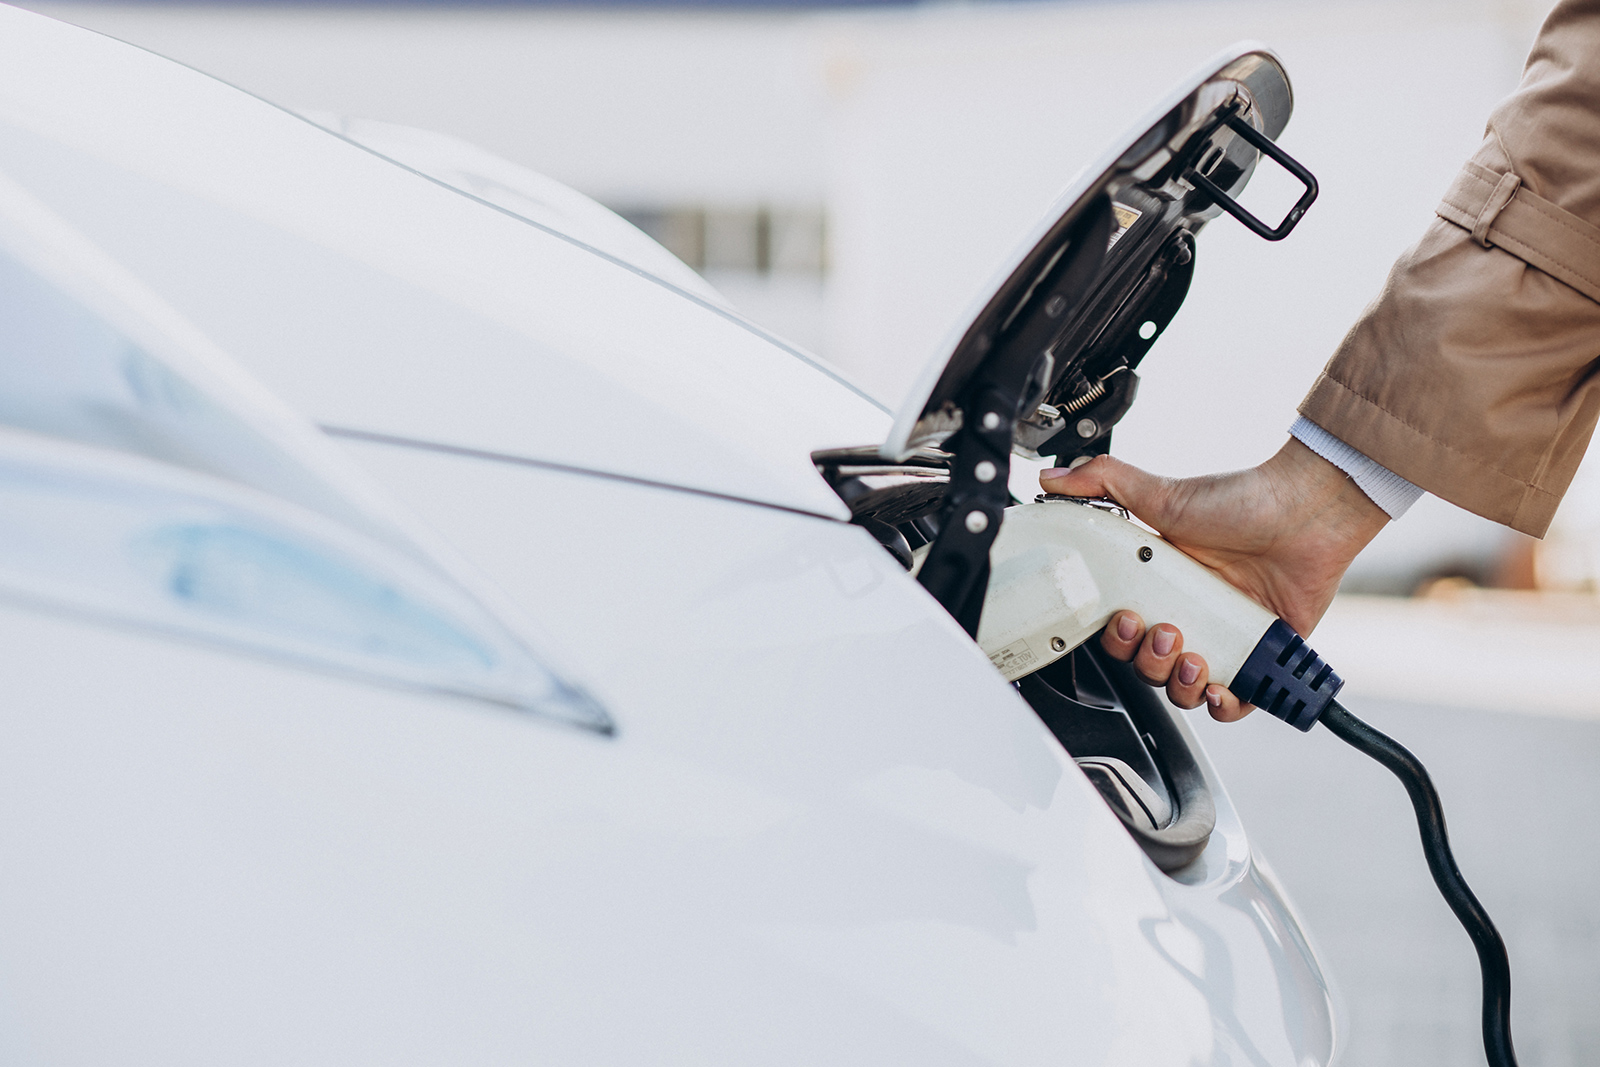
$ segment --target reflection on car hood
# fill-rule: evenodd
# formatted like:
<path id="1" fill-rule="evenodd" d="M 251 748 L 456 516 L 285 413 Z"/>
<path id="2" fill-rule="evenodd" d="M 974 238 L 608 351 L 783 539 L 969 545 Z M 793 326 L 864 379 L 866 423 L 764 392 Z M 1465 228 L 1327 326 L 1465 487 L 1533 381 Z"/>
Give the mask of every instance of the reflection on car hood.
<path id="1" fill-rule="evenodd" d="M 883 440 L 889 412 L 825 363 L 781 343 L 710 301 L 654 278 L 574 239 L 488 206 L 248 94 L 151 53 L 23 11 L 0 7 L 0 168 L 149 287 L 295 408 L 324 425 L 602 472 L 837 517 L 847 512 L 811 465 L 811 451 Z"/>

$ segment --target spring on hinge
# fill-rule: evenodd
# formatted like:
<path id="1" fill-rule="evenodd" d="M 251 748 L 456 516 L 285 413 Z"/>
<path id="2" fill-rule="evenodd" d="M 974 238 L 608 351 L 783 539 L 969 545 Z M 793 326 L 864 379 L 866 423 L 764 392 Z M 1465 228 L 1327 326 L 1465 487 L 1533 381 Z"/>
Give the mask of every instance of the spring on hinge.
<path id="1" fill-rule="evenodd" d="M 1103 379 L 1092 383 L 1086 391 L 1060 407 L 1062 415 L 1069 415 L 1077 412 L 1097 401 L 1107 393 L 1107 387 Z"/>

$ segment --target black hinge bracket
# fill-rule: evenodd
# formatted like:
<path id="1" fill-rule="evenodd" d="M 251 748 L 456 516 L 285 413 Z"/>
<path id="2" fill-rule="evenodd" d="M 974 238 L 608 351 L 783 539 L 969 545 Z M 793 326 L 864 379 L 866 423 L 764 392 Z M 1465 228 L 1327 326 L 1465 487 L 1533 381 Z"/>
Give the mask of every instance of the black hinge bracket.
<path id="1" fill-rule="evenodd" d="M 976 635 L 989 575 L 989 552 L 1002 523 L 1004 510 L 1010 503 L 1009 466 L 1016 421 L 1016 397 L 991 389 L 963 408 L 964 426 L 943 445 L 952 454 L 950 480 L 939 518 L 939 531 L 917 578 L 971 636 Z"/>
<path id="2" fill-rule="evenodd" d="M 963 425 L 942 447 L 952 454 L 949 485 L 939 516 L 939 532 L 918 574 L 918 579 L 970 635 L 976 637 L 989 577 L 989 553 L 1010 503 L 1009 472 L 1017 419 L 1032 413 L 1052 384 L 1054 362 L 1050 348 L 1071 313 L 1079 308 L 1098 276 L 1113 226 L 1109 199 L 1103 195 L 1090 202 L 1066 234 L 1064 249 L 1011 317 L 1010 323 L 959 400 Z"/>

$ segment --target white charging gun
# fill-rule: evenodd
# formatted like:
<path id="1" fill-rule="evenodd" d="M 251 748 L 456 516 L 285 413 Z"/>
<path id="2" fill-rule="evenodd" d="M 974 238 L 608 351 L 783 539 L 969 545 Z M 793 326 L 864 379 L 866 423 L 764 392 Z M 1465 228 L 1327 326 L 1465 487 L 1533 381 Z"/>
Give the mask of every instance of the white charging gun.
<path id="1" fill-rule="evenodd" d="M 1010 682 L 1046 666 L 1097 635 L 1117 610 L 1136 610 L 1149 624 L 1169 623 L 1181 629 L 1186 646 L 1206 657 L 1211 680 L 1302 730 L 1309 730 L 1339 691 L 1343 680 L 1286 624 L 1189 556 L 1127 518 L 1127 513 L 1109 502 L 1046 496 L 1037 503 L 1010 507 L 990 553 L 991 574 L 976 640 Z"/>

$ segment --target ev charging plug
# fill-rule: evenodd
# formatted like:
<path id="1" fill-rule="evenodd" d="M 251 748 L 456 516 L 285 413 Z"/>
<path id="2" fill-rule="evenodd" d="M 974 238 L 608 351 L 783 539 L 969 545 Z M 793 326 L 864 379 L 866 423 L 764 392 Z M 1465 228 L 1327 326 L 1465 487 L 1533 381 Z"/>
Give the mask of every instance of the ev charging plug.
<path id="1" fill-rule="evenodd" d="M 1505 944 L 1458 869 L 1449 844 L 1440 799 L 1425 768 L 1407 749 L 1349 712 L 1335 699 L 1344 682 L 1289 626 L 1174 546 L 1130 521 L 1126 511 L 1111 502 L 1046 495 L 1034 504 L 1009 507 L 990 554 L 991 574 L 976 640 L 1009 682 L 1033 673 L 1098 635 L 1117 610 L 1134 610 L 1146 619 L 1177 625 L 1191 646 L 1204 651 L 1212 679 L 1227 686 L 1241 701 L 1256 705 L 1306 732 L 1320 720 L 1334 735 L 1382 764 L 1399 778 L 1412 802 L 1428 866 L 1438 889 L 1474 943 L 1482 977 L 1482 1036 L 1490 1067 L 1516 1067 L 1510 1028 L 1510 969 Z"/>
<path id="2" fill-rule="evenodd" d="M 1243 702 L 1256 705 L 1303 731 L 1309 731 L 1338 694 L 1344 681 L 1287 625 L 1204 566 L 1127 518 L 1125 511 L 1105 502 L 1046 496 L 1037 503 L 1009 508 L 991 552 L 991 575 L 976 640 L 1010 682 L 1049 664 L 1098 634 L 1118 610 L 1133 610 L 1148 620 L 1172 624 L 1182 631 L 1187 645 L 1205 653 L 1212 680 L 1229 688 Z"/>

